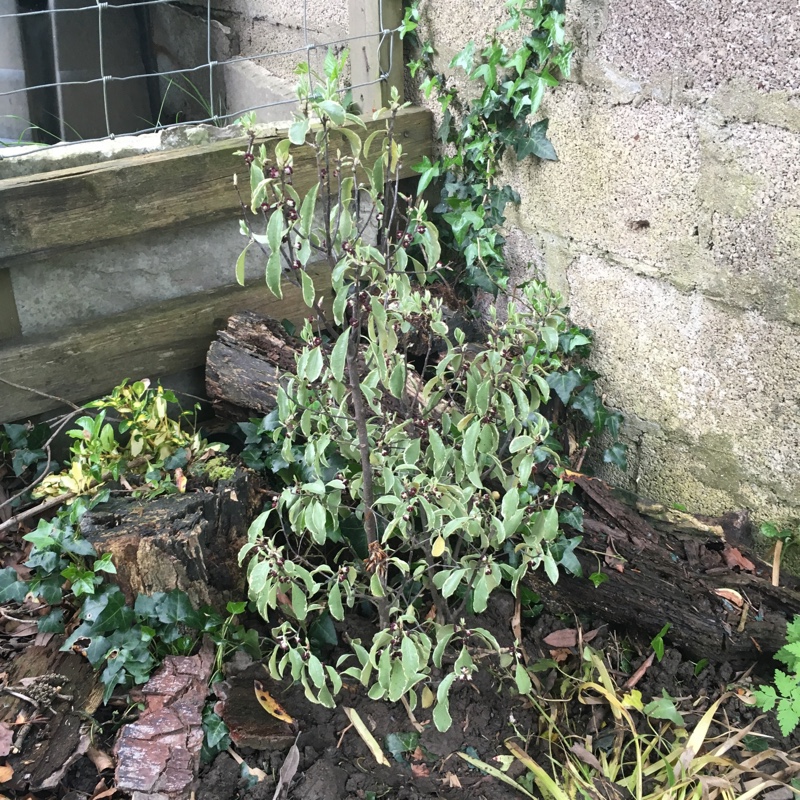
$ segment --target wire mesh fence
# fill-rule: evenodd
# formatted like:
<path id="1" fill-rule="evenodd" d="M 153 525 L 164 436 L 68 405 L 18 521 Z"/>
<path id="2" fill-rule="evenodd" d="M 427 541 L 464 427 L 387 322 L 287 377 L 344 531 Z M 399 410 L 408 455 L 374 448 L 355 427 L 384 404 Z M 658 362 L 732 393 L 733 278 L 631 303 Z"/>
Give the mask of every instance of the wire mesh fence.
<path id="1" fill-rule="evenodd" d="M 294 102 L 292 67 L 303 60 L 313 72 L 330 47 L 337 52 L 348 46 L 353 55 L 349 87 L 364 106 L 395 72 L 401 52 L 397 35 L 399 0 L 304 0 L 284 3 L 270 0 L 271 17 L 265 20 L 256 13 L 222 5 L 212 5 L 212 0 L 197 0 L 178 6 L 166 0 L 135 0 L 131 2 L 87 2 L 83 0 L 0 0 L 0 158 L 16 158 L 76 141 L 93 142 L 197 124 L 227 125 L 246 112 L 255 112 L 261 121 L 290 118 Z"/>

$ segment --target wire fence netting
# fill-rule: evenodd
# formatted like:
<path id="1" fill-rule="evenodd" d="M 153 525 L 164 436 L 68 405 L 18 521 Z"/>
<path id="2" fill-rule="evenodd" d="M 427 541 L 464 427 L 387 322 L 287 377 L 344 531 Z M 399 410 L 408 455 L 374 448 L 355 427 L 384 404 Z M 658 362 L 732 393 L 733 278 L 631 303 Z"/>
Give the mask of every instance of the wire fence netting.
<path id="1" fill-rule="evenodd" d="M 177 4 L 162 0 L 90 3 L 85 0 L 0 0 L 0 158 L 18 157 L 76 141 L 92 142 L 198 124 L 226 125 L 247 112 L 255 112 L 260 122 L 289 118 L 295 101 L 293 71 L 303 61 L 316 72 L 329 48 L 370 51 L 376 65 L 389 59 L 389 67 L 373 71 L 368 80 L 350 84 L 352 90 L 386 81 L 395 57 L 394 32 L 385 23 L 383 0 L 369 0 L 379 7 L 374 30 L 353 24 L 346 0 L 326 0 L 269 0 L 264 5 L 269 13 L 257 14 L 258 3 L 230 9 L 208 0 Z"/>

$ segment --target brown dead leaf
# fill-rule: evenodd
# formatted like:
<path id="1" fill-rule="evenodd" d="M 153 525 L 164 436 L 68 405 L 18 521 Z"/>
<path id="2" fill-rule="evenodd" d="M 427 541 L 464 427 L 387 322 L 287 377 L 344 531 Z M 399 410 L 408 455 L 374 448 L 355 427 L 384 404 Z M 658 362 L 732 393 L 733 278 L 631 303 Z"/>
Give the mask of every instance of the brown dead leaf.
<path id="1" fill-rule="evenodd" d="M 4 764 L 0 766 L 0 783 L 5 783 L 9 781 L 13 777 L 14 773 L 13 769 L 10 765 Z"/>
<path id="2" fill-rule="evenodd" d="M 98 772 L 98 773 L 102 773 L 103 771 L 113 769 L 114 765 L 113 759 L 106 753 L 90 745 L 86 753 L 87 757 L 91 760 Z"/>
<path id="3" fill-rule="evenodd" d="M 549 652 L 552 659 L 558 663 L 561 663 L 567 660 L 572 653 L 571 649 L 563 648 L 556 649 L 551 649 Z"/>
<path id="4" fill-rule="evenodd" d="M 578 631 L 575 629 L 560 629 L 551 633 L 544 638 L 544 642 L 548 645 L 554 648 L 567 648 L 577 646 L 578 638 Z"/>
<path id="5" fill-rule="evenodd" d="M 182 469 L 179 467 L 174 470 L 174 481 L 179 493 L 185 493 L 187 484 L 187 479 Z"/>
<path id="6" fill-rule="evenodd" d="M 607 546 L 606 553 L 604 560 L 606 565 L 620 573 L 624 572 L 624 562 L 617 557 L 611 546 Z"/>
<path id="7" fill-rule="evenodd" d="M 414 761 L 425 761 L 425 756 L 421 748 L 418 745 L 411 755 L 411 759 Z"/>
<path id="8" fill-rule="evenodd" d="M 571 751 L 584 763 L 597 770 L 602 773 L 602 766 L 596 757 L 589 751 L 581 745 L 576 743 L 571 747 Z"/>
<path id="9" fill-rule="evenodd" d="M 742 555 L 742 554 L 736 547 L 725 547 L 723 551 L 723 557 L 728 568 L 732 569 L 737 567 L 746 572 L 755 572 L 755 567 L 754 563 Z"/>
<path id="10" fill-rule="evenodd" d="M 295 721 L 272 696 L 266 690 L 260 681 L 254 680 L 254 689 L 257 700 L 267 713 L 291 725 Z"/>
<path id="11" fill-rule="evenodd" d="M 423 763 L 412 763 L 411 766 L 411 770 L 414 777 L 419 778 L 426 778 L 430 776 L 430 771 L 427 765 Z"/>
<path id="12" fill-rule="evenodd" d="M 14 735 L 13 729 L 5 723 L 0 723 L 0 757 L 6 757 L 11 751 Z"/>
<path id="13" fill-rule="evenodd" d="M 730 602 L 738 608 L 743 608 L 744 600 L 741 594 L 736 590 L 725 588 L 719 588 L 714 590 L 714 593 L 718 596 Z"/>
<path id="14" fill-rule="evenodd" d="M 96 786 L 90 800 L 103 800 L 114 796 L 117 792 L 117 787 L 115 786 L 108 787 L 104 780 L 100 780 Z"/>

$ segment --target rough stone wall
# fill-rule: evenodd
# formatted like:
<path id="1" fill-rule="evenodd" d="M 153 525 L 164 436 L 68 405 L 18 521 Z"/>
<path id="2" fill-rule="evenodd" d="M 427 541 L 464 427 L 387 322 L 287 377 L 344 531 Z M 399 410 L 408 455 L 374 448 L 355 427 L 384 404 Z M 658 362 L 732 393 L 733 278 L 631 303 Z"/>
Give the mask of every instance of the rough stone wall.
<path id="1" fill-rule="evenodd" d="M 753 0 L 745 5 L 727 0 L 568 0 L 568 24 L 578 52 L 572 79 L 549 96 L 543 111 L 551 119 L 550 133 L 561 160 L 557 163 L 507 165 L 507 178 L 520 191 L 522 203 L 509 217 L 509 254 L 518 275 L 527 273 L 530 262 L 567 296 L 575 319 L 596 331 L 595 367 L 602 373 L 607 402 L 625 412 L 630 465 L 626 475 L 612 474 L 613 480 L 652 497 L 710 513 L 747 506 L 759 517 L 783 520 L 800 517 L 800 89 L 800 7 L 797 0 Z M 470 36 L 480 42 L 503 15 L 503 0 L 434 0 L 425 7 L 427 32 L 437 46 L 442 69 Z"/>

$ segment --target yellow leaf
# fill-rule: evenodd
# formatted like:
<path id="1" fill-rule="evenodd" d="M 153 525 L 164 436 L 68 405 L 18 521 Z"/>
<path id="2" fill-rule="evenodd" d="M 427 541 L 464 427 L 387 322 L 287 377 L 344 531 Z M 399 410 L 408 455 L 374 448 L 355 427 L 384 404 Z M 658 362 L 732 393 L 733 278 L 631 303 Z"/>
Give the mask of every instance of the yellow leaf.
<path id="1" fill-rule="evenodd" d="M 627 708 L 633 708 L 642 712 L 644 707 L 640 690 L 633 690 L 622 697 L 622 705 Z"/>
<path id="2" fill-rule="evenodd" d="M 180 493 L 185 493 L 187 483 L 187 479 L 181 468 L 176 468 L 174 474 L 175 485 Z"/>
<path id="3" fill-rule="evenodd" d="M 369 749 L 378 764 L 385 766 L 390 766 L 389 762 L 379 744 L 367 727 L 357 712 L 352 708 L 344 706 L 343 709 L 350 722 Z"/>
<path id="4" fill-rule="evenodd" d="M 434 558 L 438 558 L 444 553 L 445 549 L 445 540 L 440 534 L 434 542 L 432 546 L 431 553 Z"/>
<path id="5" fill-rule="evenodd" d="M 422 688 L 421 704 L 424 709 L 430 708 L 433 704 L 435 700 L 435 694 L 427 685 Z"/>
<path id="6" fill-rule="evenodd" d="M 266 690 L 260 681 L 254 680 L 254 689 L 257 701 L 270 715 L 289 724 L 294 723 L 294 720 L 270 694 Z"/>

